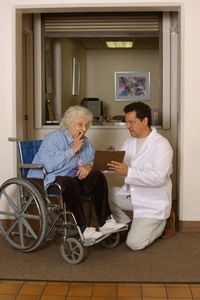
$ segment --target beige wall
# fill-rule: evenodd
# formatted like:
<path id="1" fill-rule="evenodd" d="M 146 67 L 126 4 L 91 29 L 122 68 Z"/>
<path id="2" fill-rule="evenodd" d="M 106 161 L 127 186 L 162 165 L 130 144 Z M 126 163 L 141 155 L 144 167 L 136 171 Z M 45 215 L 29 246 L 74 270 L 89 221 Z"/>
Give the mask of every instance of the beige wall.
<path id="1" fill-rule="evenodd" d="M 141 71 L 146 72 L 150 72 L 151 76 L 151 87 L 150 100 L 148 100 L 148 104 L 153 108 L 161 108 L 161 103 L 159 103 L 159 92 L 160 94 L 159 85 L 159 49 L 124 49 L 114 50 L 110 49 L 100 50 L 95 49 L 93 50 L 87 50 L 87 97 L 97 97 L 101 100 L 105 101 L 106 105 L 111 116 L 118 115 L 123 115 L 123 109 L 124 105 L 128 104 L 128 101 L 115 101 L 115 85 L 114 76 L 115 72 L 137 72 Z"/>
<path id="2" fill-rule="evenodd" d="M 79 104 L 81 100 L 85 95 L 86 91 L 86 78 L 85 73 L 86 57 L 86 53 L 85 49 L 79 41 L 77 41 L 70 39 L 61 39 L 62 51 L 62 113 L 64 113 L 69 106 L 72 105 Z M 74 57 L 79 61 L 80 65 L 80 83 L 81 81 L 80 88 L 80 94 L 76 96 L 72 96 L 72 58 Z"/>
<path id="3" fill-rule="evenodd" d="M 115 72 L 150 72 L 150 99 L 147 101 L 151 108 L 156 108 L 162 111 L 162 106 L 160 84 L 159 61 L 159 50 L 157 49 L 105 49 L 86 49 L 79 40 L 71 38 L 62 38 L 58 41 L 61 43 L 61 54 L 62 60 L 61 64 L 62 74 L 62 81 L 61 85 L 62 93 L 61 110 L 63 114 L 68 107 L 75 104 L 79 104 L 83 97 L 96 97 L 103 101 L 107 112 L 107 116 L 123 115 L 123 107 L 131 101 L 115 101 L 115 82 L 114 78 Z M 72 58 L 75 57 L 80 63 L 80 92 L 78 96 L 72 95 Z"/>
<path id="4" fill-rule="evenodd" d="M 16 52 L 15 37 L 16 33 L 15 18 L 15 8 L 28 8 L 26 9 L 47 7 L 52 8 L 57 6 L 60 7 L 80 8 L 86 11 L 91 7 L 120 7 L 129 10 L 134 6 L 143 7 L 152 6 L 152 9 L 160 5 L 165 8 L 168 5 L 172 7 L 180 5 L 182 7 L 181 14 L 181 73 L 181 90 L 179 109 L 179 146 L 178 155 L 180 164 L 179 180 L 180 184 L 179 189 L 179 216 L 181 220 L 200 220 L 200 207 L 199 203 L 200 195 L 199 172 L 200 168 L 200 143 L 199 134 L 200 120 L 199 116 L 200 108 L 200 102 L 198 98 L 197 87 L 200 86 L 200 62 L 199 58 L 200 48 L 200 37 L 199 33 L 200 23 L 199 13 L 200 9 L 200 0 L 175 0 L 156 0 L 152 1 L 148 0 L 143 1 L 133 0 L 103 0 L 99 1 L 89 0 L 14 0 L 2 0 L 0 3 L 0 34 L 1 38 L 0 57 L 0 96 L 1 112 L 0 125 L 1 129 L 0 182 L 15 175 L 15 168 L 16 164 L 14 146 L 7 141 L 8 136 L 12 136 L 16 134 L 16 83 L 18 84 L 16 73 Z"/>

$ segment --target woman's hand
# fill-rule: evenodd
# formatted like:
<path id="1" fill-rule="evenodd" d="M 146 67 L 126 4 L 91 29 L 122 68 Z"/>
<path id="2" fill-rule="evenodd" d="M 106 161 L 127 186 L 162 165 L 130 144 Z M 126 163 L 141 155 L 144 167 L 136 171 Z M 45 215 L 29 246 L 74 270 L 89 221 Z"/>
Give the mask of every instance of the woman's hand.
<path id="1" fill-rule="evenodd" d="M 110 170 L 114 171 L 120 175 L 127 176 L 128 172 L 128 166 L 126 164 L 117 162 L 115 161 L 110 161 L 112 162 L 108 163 L 109 170 Z"/>
<path id="2" fill-rule="evenodd" d="M 90 172 L 92 170 L 92 166 L 88 164 L 82 166 L 80 166 L 78 170 L 76 175 L 80 180 L 85 178 Z"/>
<path id="3" fill-rule="evenodd" d="M 84 133 L 81 131 L 79 131 L 74 137 L 73 143 L 71 147 L 72 149 L 75 153 L 79 151 L 82 147 L 84 142 Z"/>

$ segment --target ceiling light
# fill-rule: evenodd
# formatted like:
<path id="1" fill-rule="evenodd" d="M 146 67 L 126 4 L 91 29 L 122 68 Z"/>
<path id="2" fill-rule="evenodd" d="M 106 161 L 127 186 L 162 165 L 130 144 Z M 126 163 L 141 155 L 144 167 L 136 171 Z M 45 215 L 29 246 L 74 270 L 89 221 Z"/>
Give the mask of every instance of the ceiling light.
<path id="1" fill-rule="evenodd" d="M 106 41 L 106 44 L 108 48 L 132 48 L 133 46 L 133 41 Z"/>

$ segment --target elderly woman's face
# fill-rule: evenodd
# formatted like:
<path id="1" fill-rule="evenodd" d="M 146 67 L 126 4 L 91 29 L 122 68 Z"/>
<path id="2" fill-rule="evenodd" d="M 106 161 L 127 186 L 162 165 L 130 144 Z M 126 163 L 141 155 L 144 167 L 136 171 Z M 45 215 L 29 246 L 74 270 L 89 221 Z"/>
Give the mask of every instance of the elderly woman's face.
<path id="1" fill-rule="evenodd" d="M 70 124 L 69 128 L 70 134 L 71 132 L 72 137 L 76 136 L 77 134 L 81 132 L 83 137 L 85 135 L 88 129 L 89 123 L 88 125 L 88 120 L 84 119 L 86 118 L 84 118 L 79 117 L 81 118 L 74 119 L 74 121 Z"/>

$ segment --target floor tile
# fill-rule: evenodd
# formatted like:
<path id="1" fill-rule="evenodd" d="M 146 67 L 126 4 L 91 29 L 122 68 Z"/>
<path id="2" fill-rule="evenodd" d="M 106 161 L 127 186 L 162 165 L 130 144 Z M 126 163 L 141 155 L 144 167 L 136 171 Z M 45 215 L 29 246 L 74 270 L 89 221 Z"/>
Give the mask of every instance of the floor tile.
<path id="1" fill-rule="evenodd" d="M 25 283 L 22 287 L 19 292 L 20 295 L 41 295 L 43 292 L 45 288 L 45 286 L 44 285 L 40 285 L 34 284 Z"/>
<path id="2" fill-rule="evenodd" d="M 1 283 L 0 286 L 0 295 L 3 294 L 8 294 L 10 295 L 17 294 L 21 288 L 22 284 L 13 284 Z"/>
<path id="3" fill-rule="evenodd" d="M 9 280 L 0 280 L 0 300 L 200 300 L 200 283 L 191 284 L 171 283 L 164 284 L 156 283 L 155 284 L 151 283 L 106 283 L 102 282 L 98 283 L 86 282 L 65 282 L 59 281 L 55 282 L 51 281 L 50 282 L 44 281 L 31 281 Z"/>
<path id="4" fill-rule="evenodd" d="M 51 281 L 49 281 L 51 282 L 47 282 L 47 286 L 53 286 L 51 285 L 56 286 L 54 285 L 58 286 L 62 285 L 63 286 L 68 286 L 71 284 L 67 282 L 62 282 L 56 281 L 57 282 Z"/>
<path id="5" fill-rule="evenodd" d="M 162 288 L 160 287 L 165 288 L 165 284 L 159 283 L 144 283 L 143 282 L 142 287 L 146 287 L 151 288 L 151 287 L 156 288 L 156 287 L 160 288 Z"/>
<path id="6" fill-rule="evenodd" d="M 47 282 L 45 281 L 26 281 L 25 280 L 24 285 L 28 284 L 35 285 L 46 286 L 47 284 Z"/>
<path id="7" fill-rule="evenodd" d="M 142 297 L 142 290 L 140 285 L 132 286 L 127 286 L 119 285 L 118 288 L 118 297 Z"/>
<path id="8" fill-rule="evenodd" d="M 30 295 L 17 295 L 16 299 L 14 300 L 40 300 L 40 296 L 38 295 L 32 295 L 28 294 Z"/>
<path id="9" fill-rule="evenodd" d="M 0 300 L 15 300 L 16 295 L 0 295 Z"/>
<path id="10" fill-rule="evenodd" d="M 168 283 L 164 285 L 167 287 L 171 287 L 180 288 L 186 287 L 184 288 L 188 288 L 191 286 L 189 284 L 185 283 L 186 284 L 182 283 L 169 283 L 171 284 Z"/>
<path id="11" fill-rule="evenodd" d="M 167 296 L 166 292 L 166 288 L 164 287 L 149 287 L 145 285 L 143 285 L 142 288 L 142 294 L 144 298 L 149 297 L 153 298 L 154 297 L 166 298 Z"/>
<path id="12" fill-rule="evenodd" d="M 81 297 L 71 296 L 67 296 L 66 300 L 91 300 L 91 297 L 87 297 L 79 296 Z"/>
<path id="13" fill-rule="evenodd" d="M 79 296 L 88 297 L 92 296 L 93 290 L 93 286 L 91 285 L 71 285 L 68 293 L 68 296 L 74 296 L 72 297 Z"/>
<path id="14" fill-rule="evenodd" d="M 94 296 L 90 299 L 93 300 L 117 300 L 117 297 L 107 296 L 99 296 L 101 297 L 97 296 Z"/>
<path id="15" fill-rule="evenodd" d="M 117 297 L 117 300 L 142 300 L 142 297 Z"/>
<path id="16" fill-rule="evenodd" d="M 143 297 L 142 300 L 166 300 L 169 298 L 165 297 L 159 297 L 153 296 L 155 297 Z M 178 299 L 180 300 L 180 298 Z M 187 300 L 186 298 L 185 300 Z"/>
<path id="17" fill-rule="evenodd" d="M 192 295 L 189 287 L 166 287 L 167 291 L 168 298 L 181 298 L 192 297 Z"/>
<path id="18" fill-rule="evenodd" d="M 88 282 L 70 282 L 70 284 L 69 282 L 70 286 L 94 286 L 94 283 Z"/>
<path id="19" fill-rule="evenodd" d="M 1 280 L 1 283 L 12 284 L 19 284 L 17 285 L 21 284 L 21 286 L 24 282 L 25 281 L 15 280 Z"/>
<path id="20" fill-rule="evenodd" d="M 188 285 L 191 287 L 193 287 L 200 288 L 200 283 L 192 283 Z"/>
<path id="21" fill-rule="evenodd" d="M 101 286 L 118 286 L 118 283 L 113 283 L 115 282 L 111 283 L 108 283 L 102 282 L 100 283 L 94 283 L 95 288 L 96 287 Z"/>
<path id="22" fill-rule="evenodd" d="M 45 295 L 47 296 L 43 296 L 39 299 L 42 300 L 64 300 L 67 298 L 64 296 L 55 296 Z"/>
<path id="23" fill-rule="evenodd" d="M 171 300 L 199 300 L 197 299 L 199 298 L 195 299 L 191 297 L 169 297 L 166 299 Z M 200 298 L 198 299 L 200 300 Z"/>
<path id="24" fill-rule="evenodd" d="M 143 284 L 138 283 L 118 283 L 118 287 L 140 287 L 141 289 L 142 285 Z"/>
<path id="25" fill-rule="evenodd" d="M 117 286 L 95 286 L 93 292 L 93 296 L 96 297 L 116 297 L 117 295 Z"/>
<path id="26" fill-rule="evenodd" d="M 200 298 L 200 287 L 194 287 L 190 286 L 191 292 L 192 292 L 192 296 L 195 298 Z"/>
<path id="27" fill-rule="evenodd" d="M 43 293 L 43 296 L 66 296 L 69 290 L 69 285 L 67 284 L 63 285 L 47 285 Z"/>

